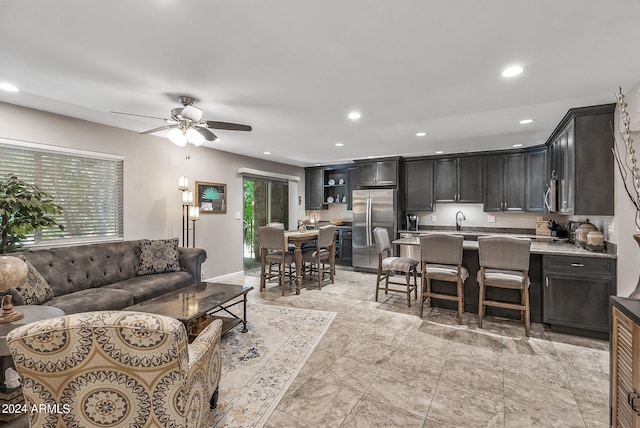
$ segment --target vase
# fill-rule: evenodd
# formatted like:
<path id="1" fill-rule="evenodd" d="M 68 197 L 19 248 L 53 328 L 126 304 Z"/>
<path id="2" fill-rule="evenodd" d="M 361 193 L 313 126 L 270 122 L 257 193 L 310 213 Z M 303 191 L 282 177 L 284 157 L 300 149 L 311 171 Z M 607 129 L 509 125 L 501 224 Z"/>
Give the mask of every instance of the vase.
<path id="1" fill-rule="evenodd" d="M 635 288 L 628 297 L 632 299 L 640 299 L 640 278 Z M 633 237 L 634 239 L 638 244 L 640 247 L 640 234 L 634 234 Z"/>

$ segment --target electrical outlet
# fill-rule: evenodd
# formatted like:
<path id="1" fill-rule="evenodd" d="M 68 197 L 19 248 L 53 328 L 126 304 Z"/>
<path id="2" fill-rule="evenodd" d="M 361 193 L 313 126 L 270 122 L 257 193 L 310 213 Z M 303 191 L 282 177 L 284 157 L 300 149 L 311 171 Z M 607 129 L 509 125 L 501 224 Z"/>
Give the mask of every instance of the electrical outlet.
<path id="1" fill-rule="evenodd" d="M 239 212 L 235 212 L 235 219 L 237 220 L 241 220 L 241 213 Z"/>
<path id="2" fill-rule="evenodd" d="M 496 221 L 496 217 L 493 215 L 488 215 L 487 220 L 490 223 L 495 223 Z"/>
<path id="3" fill-rule="evenodd" d="M 436 214 L 432 214 L 431 217 L 431 221 L 433 222 L 437 221 L 437 217 Z"/>

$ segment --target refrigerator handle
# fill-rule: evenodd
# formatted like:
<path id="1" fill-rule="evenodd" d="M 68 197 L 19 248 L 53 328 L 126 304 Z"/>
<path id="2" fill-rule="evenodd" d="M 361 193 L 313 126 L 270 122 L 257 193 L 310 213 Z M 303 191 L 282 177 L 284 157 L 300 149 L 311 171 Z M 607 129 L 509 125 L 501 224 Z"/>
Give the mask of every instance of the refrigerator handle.
<path id="1" fill-rule="evenodd" d="M 366 213 L 366 226 L 367 234 L 366 232 L 367 241 L 367 245 L 370 246 L 372 245 L 372 241 L 371 220 L 371 198 L 367 196 Z"/>

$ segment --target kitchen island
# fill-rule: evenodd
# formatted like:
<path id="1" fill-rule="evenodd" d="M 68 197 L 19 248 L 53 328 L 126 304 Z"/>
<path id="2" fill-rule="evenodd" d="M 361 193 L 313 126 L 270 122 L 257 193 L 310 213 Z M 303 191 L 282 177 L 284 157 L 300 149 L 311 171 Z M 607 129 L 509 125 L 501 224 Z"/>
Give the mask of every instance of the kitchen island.
<path id="1" fill-rule="evenodd" d="M 530 296 L 531 321 L 548 324 L 553 331 L 608 339 L 610 318 L 609 295 L 616 295 L 616 255 L 608 252 L 594 252 L 579 248 L 569 242 L 539 242 L 537 235 L 511 234 L 499 234 L 503 236 L 525 237 L 532 238 L 529 274 L 531 283 L 529 292 Z M 479 266 L 477 236 L 493 234 L 459 231 L 430 231 L 412 232 L 413 236 L 397 239 L 392 243 L 402 246 L 419 247 L 419 234 L 424 233 L 456 233 L 465 235 L 463 259 L 463 264 L 468 270 L 470 275 L 465 284 L 465 312 L 478 313 L 478 288 L 476 277 Z M 487 308 L 487 315 L 519 319 L 519 312 L 498 308 Z M 501 300 L 519 302 L 519 293 L 512 290 L 496 290 L 491 290 Z M 435 292 L 455 294 L 451 284 L 434 280 L 432 287 Z M 455 310 L 455 305 L 448 301 L 434 299 L 433 305 Z"/>

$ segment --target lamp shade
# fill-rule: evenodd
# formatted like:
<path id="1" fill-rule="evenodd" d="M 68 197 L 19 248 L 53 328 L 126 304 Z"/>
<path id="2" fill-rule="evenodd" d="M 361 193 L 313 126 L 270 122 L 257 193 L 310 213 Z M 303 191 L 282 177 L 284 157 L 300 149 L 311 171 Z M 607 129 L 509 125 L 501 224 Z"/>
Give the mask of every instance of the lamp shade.
<path id="1" fill-rule="evenodd" d="M 182 201 L 183 205 L 192 205 L 194 200 L 193 193 L 192 191 L 184 191 L 182 195 Z"/>
<path id="2" fill-rule="evenodd" d="M 16 257 L 10 256 L 0 256 L 0 291 L 4 291 L 8 289 L 18 287 L 24 284 L 27 278 L 28 270 L 26 263 L 22 260 Z"/>
<path id="3" fill-rule="evenodd" d="M 204 136 L 199 133 L 196 129 L 192 128 L 191 128 L 187 130 L 186 134 L 188 141 L 196 146 L 198 146 L 202 145 L 205 141 L 205 140 Z"/>
<path id="4" fill-rule="evenodd" d="M 177 128 L 172 128 L 174 129 L 169 130 L 167 134 L 167 137 L 175 144 L 181 147 L 184 147 L 187 143 L 187 137 L 181 130 Z"/>
<path id="5" fill-rule="evenodd" d="M 199 207 L 195 206 L 191 206 L 189 209 L 188 216 L 189 219 L 194 221 L 199 220 Z"/>
<path id="6" fill-rule="evenodd" d="M 189 189 L 189 180 L 188 176 L 182 176 L 178 177 L 178 188 L 179 190 L 184 191 Z"/>

